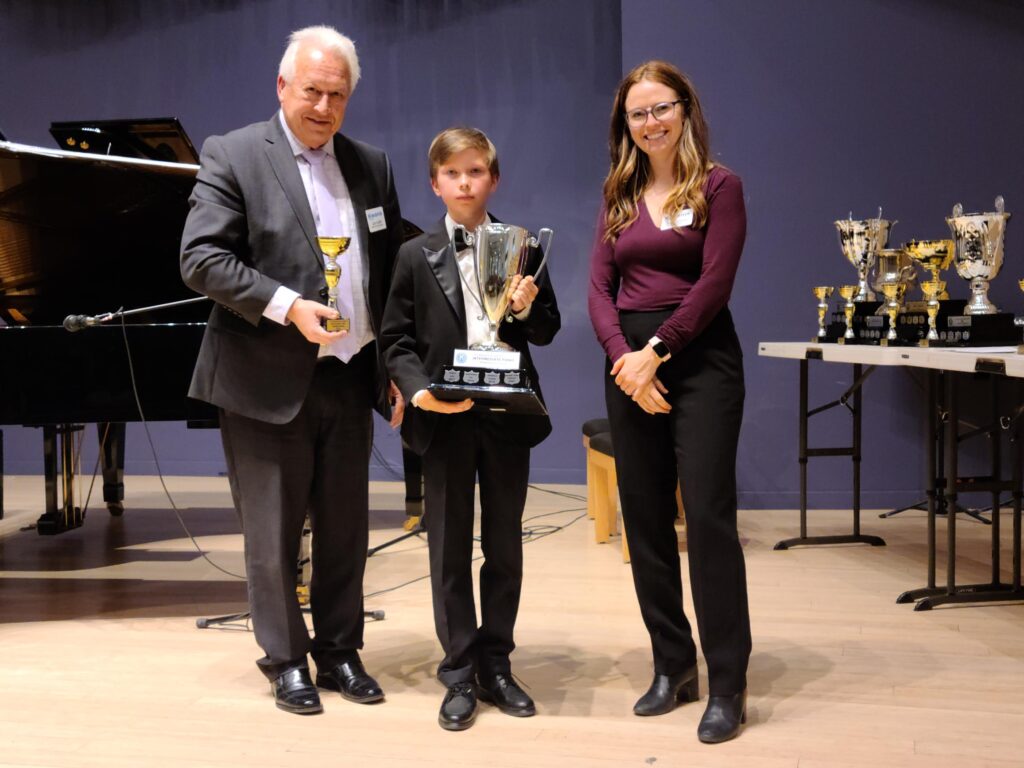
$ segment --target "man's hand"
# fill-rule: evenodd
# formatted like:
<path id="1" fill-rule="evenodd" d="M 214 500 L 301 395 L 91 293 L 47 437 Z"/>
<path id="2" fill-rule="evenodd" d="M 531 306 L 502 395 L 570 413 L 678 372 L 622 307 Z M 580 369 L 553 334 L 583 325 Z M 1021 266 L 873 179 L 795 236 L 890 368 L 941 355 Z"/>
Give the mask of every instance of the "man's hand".
<path id="1" fill-rule="evenodd" d="M 518 313 L 522 312 L 530 306 L 536 298 L 539 292 L 539 287 L 535 284 L 533 276 L 528 276 L 524 278 L 520 275 L 516 275 L 513 279 L 510 287 L 511 293 L 511 309 L 513 313 Z"/>
<path id="2" fill-rule="evenodd" d="M 639 394 L 652 382 L 656 370 L 661 362 L 650 346 L 645 346 L 643 349 L 625 354 L 614 363 L 610 375 L 614 376 L 616 385 L 628 396 L 633 397 Z"/>
<path id="3" fill-rule="evenodd" d="M 328 344 L 345 336 L 348 331 L 327 332 L 320 324 L 321 318 L 338 318 L 337 311 L 317 302 L 298 298 L 293 303 L 286 316 L 287 320 L 294 324 L 307 340 L 315 344 Z"/>
<path id="4" fill-rule="evenodd" d="M 444 414 L 452 414 L 464 412 L 470 409 L 473 405 L 473 400 L 468 398 L 464 400 L 455 402 L 444 401 L 437 398 L 427 390 L 423 390 L 423 394 L 419 396 L 416 402 L 416 407 L 428 411 Z"/>
<path id="5" fill-rule="evenodd" d="M 397 429 L 401 424 L 403 419 L 405 407 L 405 401 L 400 391 L 393 381 L 389 383 L 389 394 L 391 402 L 392 412 L 390 421 L 390 425 L 393 429 Z"/>

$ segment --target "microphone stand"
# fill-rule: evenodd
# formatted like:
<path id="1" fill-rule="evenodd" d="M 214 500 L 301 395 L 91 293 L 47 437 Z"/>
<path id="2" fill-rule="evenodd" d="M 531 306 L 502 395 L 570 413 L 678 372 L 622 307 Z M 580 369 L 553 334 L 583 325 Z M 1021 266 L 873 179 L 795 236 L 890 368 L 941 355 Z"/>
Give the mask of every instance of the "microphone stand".
<path id="1" fill-rule="evenodd" d="M 162 310 L 209 300 L 207 296 L 198 296 L 193 298 L 125 310 L 121 308 L 115 311 L 92 316 L 86 315 L 68 315 L 61 324 L 69 332 L 73 332 L 105 323 L 118 318 L 130 316 L 137 314 Z"/>

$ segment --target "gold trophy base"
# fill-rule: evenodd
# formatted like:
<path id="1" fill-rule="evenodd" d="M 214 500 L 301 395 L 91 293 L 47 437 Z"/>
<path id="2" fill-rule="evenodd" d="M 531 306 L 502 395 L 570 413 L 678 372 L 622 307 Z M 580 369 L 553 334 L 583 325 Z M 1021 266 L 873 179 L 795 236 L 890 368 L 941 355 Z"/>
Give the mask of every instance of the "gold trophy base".
<path id="1" fill-rule="evenodd" d="M 329 332 L 348 331 L 350 330 L 350 320 L 346 318 L 338 318 L 332 319 L 328 318 L 323 321 L 323 326 L 325 330 Z"/>

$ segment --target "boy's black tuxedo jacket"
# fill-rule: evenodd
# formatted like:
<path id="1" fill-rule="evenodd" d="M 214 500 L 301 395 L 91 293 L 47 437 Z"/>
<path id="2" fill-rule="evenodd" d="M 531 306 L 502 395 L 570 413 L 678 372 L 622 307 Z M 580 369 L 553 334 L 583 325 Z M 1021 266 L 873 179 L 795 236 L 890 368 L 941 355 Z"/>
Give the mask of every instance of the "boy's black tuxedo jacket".
<path id="1" fill-rule="evenodd" d="M 400 249 L 382 324 L 381 340 L 387 372 L 399 388 L 408 405 L 402 427 L 402 436 L 411 449 L 422 455 L 429 446 L 439 419 L 451 418 L 411 406 L 412 396 L 432 383 L 441 381 L 444 365 L 452 363 L 453 349 L 467 347 L 466 322 L 462 283 L 443 217 L 432 229 L 405 243 Z M 560 327 L 560 316 L 550 278 L 550 269 L 539 278 L 539 292 L 525 321 L 506 320 L 499 325 L 499 338 L 522 353 L 522 367 L 526 369 L 535 390 L 540 394 L 539 378 L 531 357 L 528 343 L 543 345 L 550 343 Z M 481 418 L 500 419 L 502 433 L 512 441 L 533 446 L 542 441 L 552 430 L 548 416 L 482 413 Z M 541 259 L 540 249 L 532 249 L 525 274 L 533 274 Z"/>

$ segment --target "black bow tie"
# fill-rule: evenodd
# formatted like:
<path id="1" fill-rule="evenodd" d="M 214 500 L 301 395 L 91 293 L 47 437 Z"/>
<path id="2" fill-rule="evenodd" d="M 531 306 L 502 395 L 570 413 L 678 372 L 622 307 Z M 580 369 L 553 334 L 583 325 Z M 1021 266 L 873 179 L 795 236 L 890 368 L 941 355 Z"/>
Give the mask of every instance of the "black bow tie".
<path id="1" fill-rule="evenodd" d="M 465 240 L 465 230 L 456 227 L 453 232 L 452 241 L 454 249 L 456 253 L 468 247 L 468 245 Z"/>

